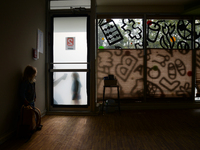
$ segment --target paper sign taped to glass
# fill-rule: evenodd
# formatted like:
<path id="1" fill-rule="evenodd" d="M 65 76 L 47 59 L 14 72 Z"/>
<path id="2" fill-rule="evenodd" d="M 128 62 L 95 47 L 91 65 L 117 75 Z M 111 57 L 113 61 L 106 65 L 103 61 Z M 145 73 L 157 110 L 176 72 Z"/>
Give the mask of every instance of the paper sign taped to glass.
<path id="1" fill-rule="evenodd" d="M 75 50 L 75 37 L 66 37 L 66 50 Z"/>

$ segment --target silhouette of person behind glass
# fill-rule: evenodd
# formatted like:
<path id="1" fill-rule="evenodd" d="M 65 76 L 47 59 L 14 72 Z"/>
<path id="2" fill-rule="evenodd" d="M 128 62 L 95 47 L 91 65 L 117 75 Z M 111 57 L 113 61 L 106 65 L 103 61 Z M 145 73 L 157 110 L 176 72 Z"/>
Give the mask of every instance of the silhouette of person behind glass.
<path id="1" fill-rule="evenodd" d="M 81 84 L 79 80 L 79 74 L 77 73 L 73 73 L 72 75 L 73 79 L 72 88 L 72 100 L 79 100 L 81 98 L 80 93 Z"/>

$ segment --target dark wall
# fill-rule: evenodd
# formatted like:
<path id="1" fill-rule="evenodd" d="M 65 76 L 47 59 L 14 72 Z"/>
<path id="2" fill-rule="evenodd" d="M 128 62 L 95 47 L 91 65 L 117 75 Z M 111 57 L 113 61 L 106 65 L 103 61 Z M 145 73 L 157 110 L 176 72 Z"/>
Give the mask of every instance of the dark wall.
<path id="1" fill-rule="evenodd" d="M 0 9 L 1 10 L 0 17 L 0 53 L 1 51 L 0 58 L 1 72 L 0 77 L 1 81 L 0 92 L 0 143 L 7 139 L 15 130 L 20 107 L 19 106 L 19 98 L 18 93 L 19 85 L 23 70 L 28 64 L 36 67 L 38 71 L 36 86 L 37 97 L 36 106 L 40 109 L 43 114 L 46 110 L 45 105 L 45 42 L 44 45 L 44 49 L 43 53 L 40 53 L 39 57 L 36 61 L 32 59 L 32 48 L 37 48 L 37 30 L 39 29 L 43 31 L 44 36 L 44 43 L 45 41 L 45 0 L 31 0 L 27 1 L 23 0 L 21 1 L 5 1 L 1 2 Z"/>

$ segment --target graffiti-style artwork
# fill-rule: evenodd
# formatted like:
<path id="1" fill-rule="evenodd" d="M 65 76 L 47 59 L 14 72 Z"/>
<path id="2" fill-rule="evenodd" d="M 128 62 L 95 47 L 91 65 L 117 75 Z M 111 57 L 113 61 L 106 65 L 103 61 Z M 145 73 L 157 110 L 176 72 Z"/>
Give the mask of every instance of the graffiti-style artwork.
<path id="1" fill-rule="evenodd" d="M 103 78 L 109 74 L 113 74 L 115 76 L 120 87 L 120 99 L 135 99 L 144 97 L 149 98 L 155 98 L 187 97 L 191 97 L 192 89 L 193 69 L 192 64 L 193 52 L 192 48 L 196 49 L 196 72 L 200 72 L 200 20 L 195 22 L 195 32 L 192 31 L 192 21 L 188 20 L 167 20 L 149 19 L 146 23 L 146 39 L 143 39 L 143 24 L 142 19 L 114 19 L 108 22 L 107 23 L 105 18 L 104 20 L 99 20 L 99 26 L 101 33 L 98 38 L 101 44 L 98 47 L 102 46 L 106 49 L 98 49 L 97 55 L 98 57 L 97 79 L 98 77 L 97 95 L 98 99 L 102 99 L 103 85 Z M 113 35 L 110 36 L 108 28 L 112 26 L 117 28 L 122 37 L 118 39 L 113 38 L 113 42 L 109 37 L 113 37 Z M 111 97 L 117 95 L 116 91 L 108 90 L 106 95 Z M 102 44 L 102 34 L 106 40 Z M 144 50 L 143 45 L 147 46 Z M 194 32 L 194 38 L 191 37 Z M 142 42 L 146 40 L 146 44 Z M 196 40 L 193 43 L 192 39 Z"/>
<path id="2" fill-rule="evenodd" d="M 138 56 L 136 57 L 140 58 L 143 58 L 144 56 L 144 50 L 137 50 L 138 52 Z M 147 60 L 150 60 L 151 49 L 147 49 L 146 53 L 147 57 Z"/>
<path id="3" fill-rule="evenodd" d="M 135 23 L 136 24 L 134 20 L 130 19 L 123 19 L 122 22 L 123 22 L 123 26 L 121 27 L 126 33 L 127 31 L 129 36 L 131 39 L 135 39 L 133 38 L 137 39 L 141 39 L 142 37 L 142 31 L 139 27 L 135 27 Z M 128 25 L 129 25 L 129 23 L 132 28 L 130 29 Z"/>
<path id="4" fill-rule="evenodd" d="M 101 25 L 102 24 L 104 19 L 99 19 L 98 24 Z"/>
<path id="5" fill-rule="evenodd" d="M 161 97 L 163 96 L 163 90 L 157 85 L 149 81 L 147 81 L 147 94 L 146 92 L 147 96 L 154 97 L 156 97 L 158 94 L 160 98 Z M 134 98 L 135 96 L 140 97 L 144 95 L 144 92 L 143 94 L 144 90 L 144 89 L 140 87 L 144 87 L 139 85 L 143 85 L 143 78 L 139 79 L 137 79 L 134 86 L 131 91 L 131 94 Z"/>
<path id="6" fill-rule="evenodd" d="M 144 56 L 143 51 L 144 50 L 137 50 L 138 52 L 138 57 L 141 58 Z"/>
<path id="7" fill-rule="evenodd" d="M 141 79 L 136 79 L 135 83 L 133 87 L 130 92 L 131 96 L 133 97 L 137 96 L 138 97 L 142 97 L 144 95 L 143 91 L 144 93 L 143 83 L 144 85 L 143 78 L 139 78 Z"/>
<path id="8" fill-rule="evenodd" d="M 186 73 L 186 69 L 185 65 L 181 59 L 176 59 L 175 61 L 175 65 L 177 69 L 177 70 L 181 76 L 184 76 Z"/>
<path id="9" fill-rule="evenodd" d="M 200 21 L 198 20 L 196 20 L 195 23 L 195 33 L 194 37 L 195 35 L 195 40 L 200 38 L 200 29 L 199 31 L 200 27 Z"/>
<path id="10" fill-rule="evenodd" d="M 197 50 L 196 53 L 196 67 L 200 69 L 200 50 Z"/>
<path id="11" fill-rule="evenodd" d="M 163 90 L 157 85 L 149 81 L 147 81 L 147 96 L 156 97 L 156 95 L 160 94 L 158 95 L 162 96 L 163 92 Z"/>
<path id="12" fill-rule="evenodd" d="M 174 91 L 180 84 L 180 81 L 175 81 L 171 82 L 164 77 L 160 80 L 160 85 L 161 85 L 165 88 L 170 91 Z"/>
<path id="13" fill-rule="evenodd" d="M 105 52 L 99 52 L 98 55 L 98 67 L 99 65 L 98 70 L 98 81 L 97 79 L 98 84 L 96 85 L 100 86 L 100 84 L 102 81 L 103 77 L 108 76 L 106 75 L 110 74 L 110 70 L 113 66 L 113 60 L 112 55 L 113 55 L 112 53 L 108 51 L 103 51 Z"/>
<path id="14" fill-rule="evenodd" d="M 135 48 L 138 49 L 142 49 L 143 47 L 143 45 L 139 43 L 135 43 Z"/>
<path id="15" fill-rule="evenodd" d="M 143 49 L 143 26 L 142 19 L 114 19 L 110 20 L 106 19 L 99 19 L 98 22 L 98 47 L 102 46 L 106 48 L 104 49 L 116 49 L 119 47 L 122 49 Z M 102 41 L 102 39 L 103 38 L 106 40 Z"/>
<path id="16" fill-rule="evenodd" d="M 195 33 L 195 42 L 196 56 L 196 63 L 197 71 L 200 72 L 199 68 L 200 70 L 200 20 L 196 20 L 195 23 L 195 30 L 196 28 Z"/>
<path id="17" fill-rule="evenodd" d="M 197 95 L 199 99 L 200 90 L 200 86 L 199 82 L 200 78 L 200 20 L 195 20 L 195 32 L 194 36 L 195 40 L 195 45 L 194 47 L 196 51 L 196 84 L 195 82 L 196 90 L 196 97 Z"/>
<path id="18" fill-rule="evenodd" d="M 157 41 L 161 26 L 160 27 L 159 22 L 150 22 L 152 23 L 148 23 L 147 30 L 147 40 L 153 43 Z"/>
<path id="19" fill-rule="evenodd" d="M 165 55 L 157 54 L 157 57 L 162 57 L 161 60 L 161 61 L 154 60 L 151 62 L 155 62 L 159 64 L 163 67 L 165 67 L 166 63 L 166 61 L 169 61 L 170 57 L 167 55 L 163 56 Z"/>
<path id="20" fill-rule="evenodd" d="M 147 68 L 147 72 L 148 76 L 152 79 L 158 79 L 160 77 L 161 73 L 159 69 L 157 68 L 158 69 L 154 69 L 154 67 L 150 68 Z"/>
<path id="21" fill-rule="evenodd" d="M 142 75 L 143 71 L 143 65 L 139 65 L 134 71 L 135 72 L 139 72 L 140 75 Z"/>
<path id="22" fill-rule="evenodd" d="M 195 43 L 195 49 L 200 49 L 200 43 L 196 42 Z"/>
<path id="23" fill-rule="evenodd" d="M 122 55 L 121 61 L 120 63 L 116 65 L 116 75 L 124 81 L 126 81 L 130 75 L 136 64 L 138 60 L 136 57 L 130 55 L 128 56 L 124 55 L 123 57 Z"/>
<path id="24" fill-rule="evenodd" d="M 177 46 L 177 50 L 178 48 L 180 53 L 181 52 L 183 54 L 187 54 L 187 53 L 189 49 L 189 44 L 188 43 L 184 41 L 179 41 L 181 42 L 178 42 Z"/>
<path id="25" fill-rule="evenodd" d="M 162 26 L 162 30 L 163 34 L 160 40 L 160 44 L 162 47 L 163 48 L 169 50 L 169 49 L 173 49 L 175 42 L 175 37 L 174 39 L 172 35 L 175 29 L 175 25 L 170 25 L 172 24 L 168 25 L 164 24 L 164 26 Z"/>
<path id="26" fill-rule="evenodd" d="M 192 34 L 191 27 L 191 21 L 185 20 L 156 20 L 152 19 L 151 24 L 148 24 L 147 29 L 147 36 L 148 48 L 160 48 L 165 49 L 172 57 L 173 55 L 173 51 L 170 50 L 175 49 L 190 49 L 191 47 L 191 32 Z"/>
<path id="27" fill-rule="evenodd" d="M 136 39 L 136 41 L 134 44 L 136 49 L 140 49 L 143 48 L 143 44 L 138 41 L 137 40 L 141 40 L 142 38 L 142 33 L 143 35 L 142 30 L 141 28 L 137 26 L 136 22 L 132 19 L 122 19 L 123 26 L 122 24 L 121 28 L 125 31 L 124 32 L 128 34 L 128 36 L 132 39 Z"/>
<path id="28" fill-rule="evenodd" d="M 119 46 L 115 46 L 115 49 L 123 49 Z"/>
<path id="29" fill-rule="evenodd" d="M 186 97 L 191 96 L 191 90 L 190 83 L 186 82 L 184 86 L 180 86 L 179 89 L 181 90 L 177 91 L 176 90 L 176 94 L 179 96 L 185 97 L 184 96 Z"/>
<path id="30" fill-rule="evenodd" d="M 107 22 L 100 25 L 100 27 L 103 33 L 109 44 L 110 45 L 114 44 L 122 40 L 123 40 L 123 35 L 122 37 L 121 33 L 117 27 L 114 21 L 111 20 L 110 22 Z"/>
<path id="31" fill-rule="evenodd" d="M 139 75 L 140 78 L 143 77 L 143 58 L 138 58 L 138 51 L 136 50 L 132 51 L 122 50 L 117 50 L 113 49 L 115 50 L 99 50 L 98 53 L 98 87 L 97 85 L 98 92 L 98 96 L 102 98 L 103 87 L 104 83 L 103 81 L 103 77 L 108 76 L 108 74 L 113 74 L 116 78 L 120 87 L 120 98 L 131 98 L 132 96 L 131 90 L 136 84 Z M 115 97 L 117 95 L 114 90 L 112 91 L 108 88 L 105 93 L 106 97 L 113 96 Z M 139 82 L 138 81 L 138 86 L 136 87 L 134 92 L 140 93 L 143 89 L 143 83 Z"/>
<path id="32" fill-rule="evenodd" d="M 192 80 L 191 76 L 188 76 L 186 73 L 192 69 L 192 52 L 191 50 L 187 52 L 187 54 L 180 53 L 178 50 L 173 50 L 174 56 L 170 56 L 166 50 L 156 49 L 151 49 L 151 59 L 147 61 L 147 67 L 148 65 L 147 72 L 147 80 L 150 81 L 156 85 L 160 88 L 161 88 L 165 97 L 171 97 L 169 96 L 175 97 L 179 97 L 182 95 L 177 95 L 177 91 L 180 91 L 179 86 L 184 86 L 186 82 L 191 84 Z M 149 73 L 148 70 L 154 71 L 150 73 Z M 187 90 L 191 90 L 191 86 L 190 88 Z"/>
<path id="33" fill-rule="evenodd" d="M 176 78 L 176 69 L 174 64 L 173 63 L 169 63 L 168 66 L 168 77 L 173 80 L 174 79 Z"/>
<path id="34" fill-rule="evenodd" d="M 121 50 L 117 50 L 113 53 L 117 56 L 121 56 L 123 54 L 123 50 L 122 49 Z"/>
<path id="35" fill-rule="evenodd" d="M 151 49 L 147 49 L 147 61 L 150 60 L 151 56 L 150 58 L 151 54 Z"/>
<path id="36" fill-rule="evenodd" d="M 185 40 L 191 40 L 192 37 L 191 36 L 192 32 L 191 27 L 191 20 L 180 20 L 178 21 L 177 30 L 178 32 L 180 37 Z"/>

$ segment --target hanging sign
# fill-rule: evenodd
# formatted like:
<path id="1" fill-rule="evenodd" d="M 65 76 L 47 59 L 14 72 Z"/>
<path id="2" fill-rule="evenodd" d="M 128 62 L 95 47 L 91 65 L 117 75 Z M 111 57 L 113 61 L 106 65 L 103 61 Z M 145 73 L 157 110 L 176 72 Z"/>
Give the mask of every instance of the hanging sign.
<path id="1" fill-rule="evenodd" d="M 75 50 L 75 37 L 66 37 L 66 50 Z"/>

